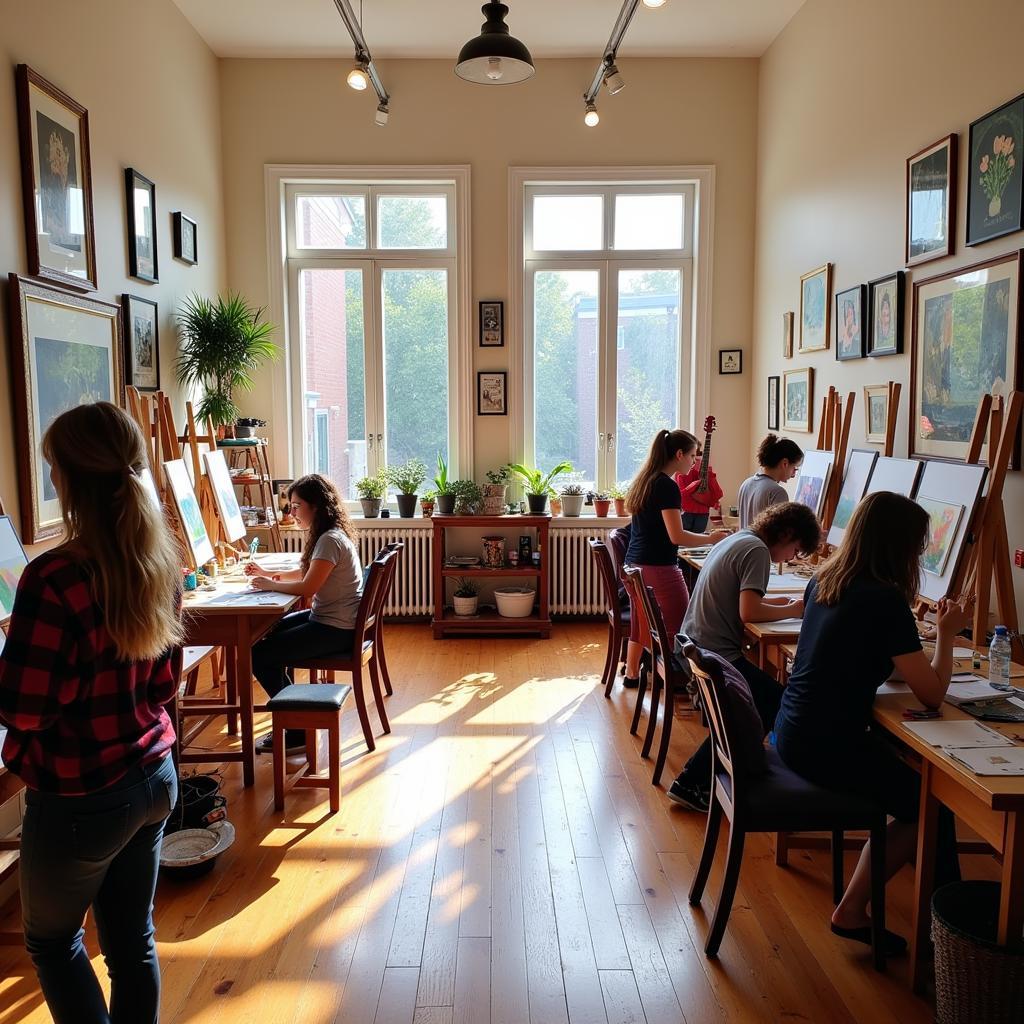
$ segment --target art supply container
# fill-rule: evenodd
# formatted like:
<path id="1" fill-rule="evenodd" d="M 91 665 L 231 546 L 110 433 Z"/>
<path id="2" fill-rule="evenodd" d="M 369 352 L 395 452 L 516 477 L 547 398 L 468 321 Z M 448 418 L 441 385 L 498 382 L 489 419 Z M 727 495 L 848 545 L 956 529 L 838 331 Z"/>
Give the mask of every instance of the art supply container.
<path id="1" fill-rule="evenodd" d="M 485 568 L 503 568 L 505 558 L 505 538 L 501 536 L 483 536 L 483 548 L 482 561 Z"/>

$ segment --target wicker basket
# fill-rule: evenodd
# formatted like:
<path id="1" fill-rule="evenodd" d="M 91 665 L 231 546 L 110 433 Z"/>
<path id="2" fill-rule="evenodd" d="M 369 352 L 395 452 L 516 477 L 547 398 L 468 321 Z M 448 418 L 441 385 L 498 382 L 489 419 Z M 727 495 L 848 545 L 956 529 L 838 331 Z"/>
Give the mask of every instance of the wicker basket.
<path id="1" fill-rule="evenodd" d="M 999 882 L 968 881 L 949 884 L 936 891 L 932 901 L 932 939 L 935 949 L 936 1016 L 937 1024 L 1020 1024 L 1024 1009 L 1024 940 L 1004 947 L 995 942 L 1000 892 Z"/>

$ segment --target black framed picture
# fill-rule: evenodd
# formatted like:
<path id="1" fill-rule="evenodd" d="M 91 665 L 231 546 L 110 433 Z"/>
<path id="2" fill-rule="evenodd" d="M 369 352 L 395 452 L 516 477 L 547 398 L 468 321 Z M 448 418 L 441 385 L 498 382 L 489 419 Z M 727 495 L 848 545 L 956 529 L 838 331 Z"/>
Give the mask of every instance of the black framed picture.
<path id="1" fill-rule="evenodd" d="M 887 276 L 873 280 L 868 285 L 867 314 L 867 356 L 884 356 L 903 353 L 905 273 L 901 270 Z"/>
<path id="2" fill-rule="evenodd" d="M 503 301 L 495 300 L 491 301 L 480 301 L 479 308 L 480 347 L 503 347 L 504 343 L 503 328 Z"/>
<path id="3" fill-rule="evenodd" d="M 719 375 L 725 375 L 742 374 L 742 350 L 736 349 L 734 350 L 719 350 Z"/>
<path id="4" fill-rule="evenodd" d="M 478 415 L 507 415 L 507 371 L 481 371 L 477 373 L 478 383 Z"/>
<path id="5" fill-rule="evenodd" d="M 780 375 L 768 376 L 768 429 L 773 431 L 779 429 L 780 423 Z"/>
<path id="6" fill-rule="evenodd" d="M 954 246 L 957 181 L 957 159 L 958 135 L 950 134 L 908 158 L 906 173 L 907 197 L 905 245 L 905 264 L 911 266 L 952 254 Z"/>
<path id="7" fill-rule="evenodd" d="M 865 353 L 864 310 L 866 289 L 864 285 L 858 285 L 835 294 L 836 360 L 849 360 L 863 358 Z"/>
<path id="8" fill-rule="evenodd" d="M 122 304 L 122 328 L 124 339 L 124 361 L 125 383 L 134 386 L 141 391 L 157 391 L 160 387 L 158 316 L 157 302 L 124 293 L 121 298 Z"/>
<path id="9" fill-rule="evenodd" d="M 1024 205 L 1024 170 L 1021 166 L 1022 142 L 1024 135 L 1024 93 L 973 122 L 969 132 L 968 190 L 966 236 L 967 245 L 971 246 L 1020 230 L 1024 224 L 1021 213 Z"/>
<path id="10" fill-rule="evenodd" d="M 173 254 L 175 258 L 191 265 L 196 265 L 198 261 L 197 232 L 197 222 L 181 212 L 173 212 Z"/>
<path id="11" fill-rule="evenodd" d="M 159 282 L 157 249 L 155 183 L 132 168 L 126 168 L 125 174 L 128 232 L 129 264 L 130 276 L 153 283 Z"/>

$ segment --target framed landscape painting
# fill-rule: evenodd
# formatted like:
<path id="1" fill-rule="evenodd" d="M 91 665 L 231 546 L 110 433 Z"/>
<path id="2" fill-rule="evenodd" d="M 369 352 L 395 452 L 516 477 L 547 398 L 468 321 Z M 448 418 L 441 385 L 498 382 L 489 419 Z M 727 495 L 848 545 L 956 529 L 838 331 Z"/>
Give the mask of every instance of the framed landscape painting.
<path id="1" fill-rule="evenodd" d="M 29 274 L 84 290 L 95 290 L 97 285 L 89 140 L 88 110 L 23 63 L 16 68 L 16 84 L 23 193 Z"/>
<path id="2" fill-rule="evenodd" d="M 140 297 L 124 294 L 122 300 L 125 376 L 126 384 L 132 385 L 141 391 L 158 391 L 160 386 L 158 308 L 156 303 Z"/>
<path id="3" fill-rule="evenodd" d="M 872 357 L 901 354 L 903 350 L 904 292 L 905 273 L 898 271 L 885 277 L 870 281 L 868 287 L 868 300 L 867 355 Z"/>
<path id="4" fill-rule="evenodd" d="M 800 432 L 811 432 L 813 428 L 813 368 L 808 367 L 798 370 L 784 371 L 784 418 L 783 429 Z"/>
<path id="5" fill-rule="evenodd" d="M 827 349 L 829 344 L 832 273 L 832 264 L 828 263 L 801 276 L 799 348 L 800 353 Z"/>
<path id="6" fill-rule="evenodd" d="M 11 344 L 13 375 L 15 441 L 17 445 L 22 532 L 26 543 L 36 543 L 61 534 L 63 526 L 57 494 L 50 478 L 50 467 L 41 454 L 41 438 L 55 417 L 76 405 L 104 400 L 120 405 L 123 392 L 120 307 L 11 274 L 10 278 Z"/>
<path id="7" fill-rule="evenodd" d="M 910 455 L 961 460 L 966 454 L 980 397 L 988 392 L 1007 398 L 1021 383 L 1020 283 L 1022 255 L 1019 251 L 914 283 L 911 376 Z M 1014 453 L 1014 469 L 1020 466 L 1019 438 Z"/>
<path id="8" fill-rule="evenodd" d="M 1024 93 L 971 123 L 969 135 L 968 190 L 966 236 L 967 245 L 972 246 L 1021 229 L 1024 224 L 1021 213 L 1024 206 L 1024 168 L 1021 164 L 1024 129 Z"/>
<path id="9" fill-rule="evenodd" d="M 957 134 L 950 134 L 907 159 L 907 199 L 905 263 L 910 266 L 952 254 L 954 247 L 957 169 Z"/>

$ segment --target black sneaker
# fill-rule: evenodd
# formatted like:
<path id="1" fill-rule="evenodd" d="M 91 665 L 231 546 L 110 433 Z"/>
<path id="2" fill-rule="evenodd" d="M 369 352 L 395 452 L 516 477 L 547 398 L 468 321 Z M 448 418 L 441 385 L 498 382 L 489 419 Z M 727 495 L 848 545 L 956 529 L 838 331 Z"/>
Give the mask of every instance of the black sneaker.
<path id="1" fill-rule="evenodd" d="M 708 788 L 678 779 L 672 783 L 667 793 L 668 798 L 675 803 L 686 808 L 700 812 L 705 813 L 709 810 L 710 802 L 710 792 Z"/>
<path id="2" fill-rule="evenodd" d="M 640 681 L 638 676 L 634 678 L 626 676 L 623 676 L 623 687 L 627 689 L 638 689 Z"/>
<path id="3" fill-rule="evenodd" d="M 291 756 L 304 753 L 306 748 L 305 733 L 299 732 L 298 738 L 285 731 L 285 756 Z M 255 749 L 257 754 L 273 754 L 273 733 L 267 733 L 257 743 Z"/>

